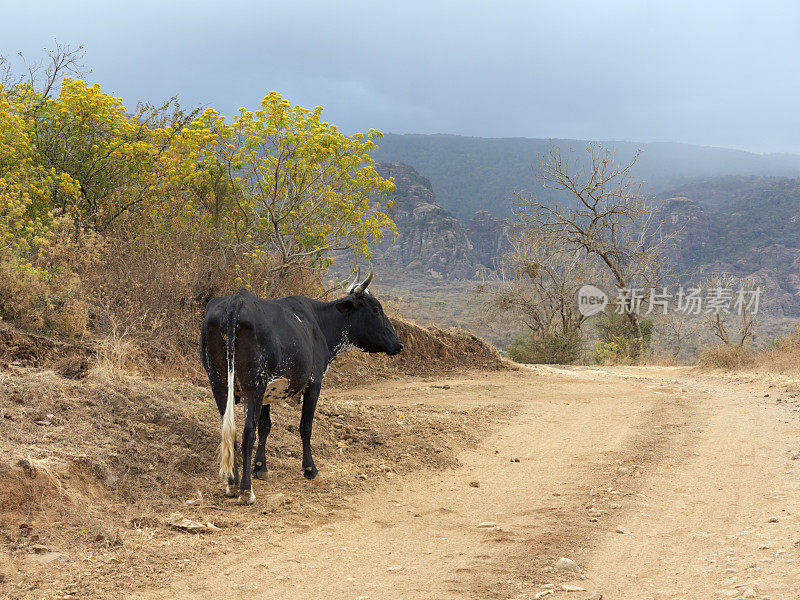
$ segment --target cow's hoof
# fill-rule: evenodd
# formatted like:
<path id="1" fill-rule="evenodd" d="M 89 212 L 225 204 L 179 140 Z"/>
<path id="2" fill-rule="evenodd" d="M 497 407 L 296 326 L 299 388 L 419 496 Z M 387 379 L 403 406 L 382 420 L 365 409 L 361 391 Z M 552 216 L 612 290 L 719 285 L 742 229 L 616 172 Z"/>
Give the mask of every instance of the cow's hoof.
<path id="1" fill-rule="evenodd" d="M 262 480 L 266 480 L 268 477 L 268 471 L 266 467 L 262 467 L 261 470 L 258 470 L 254 471 L 254 476 L 259 479 Z"/>
<path id="2" fill-rule="evenodd" d="M 243 504 L 250 505 L 254 504 L 255 500 L 255 495 L 252 490 L 248 491 L 243 491 L 239 497 L 239 501 Z"/>
<path id="3" fill-rule="evenodd" d="M 225 496 L 230 497 L 235 497 L 237 494 L 236 486 L 226 485 L 225 491 L 224 492 Z"/>
<path id="4" fill-rule="evenodd" d="M 306 467 L 304 470 L 303 474 L 305 478 L 312 480 L 318 475 L 318 469 L 315 467 Z"/>

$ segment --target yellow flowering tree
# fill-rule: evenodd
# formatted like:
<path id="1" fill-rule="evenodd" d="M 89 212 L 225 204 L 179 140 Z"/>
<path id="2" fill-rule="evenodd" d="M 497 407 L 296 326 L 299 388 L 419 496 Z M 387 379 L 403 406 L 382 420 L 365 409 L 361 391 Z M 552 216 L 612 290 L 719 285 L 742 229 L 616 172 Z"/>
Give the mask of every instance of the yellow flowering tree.
<path id="1" fill-rule="evenodd" d="M 255 112 L 242 109 L 230 123 L 215 110 L 185 113 L 174 100 L 159 107 L 139 106 L 131 113 L 121 100 L 78 78 L 67 77 L 41 91 L 30 81 L 17 82 L 7 90 L 0 89 L 0 253 L 31 256 L 48 239 L 55 214 L 67 214 L 77 231 L 92 231 L 121 241 L 130 251 L 153 253 L 156 240 L 181 244 L 209 263 L 209 276 L 233 266 L 241 281 L 250 286 L 254 279 L 280 280 L 293 272 L 327 268 L 336 252 L 349 251 L 368 258 L 371 247 L 393 224 L 380 200 L 394 185 L 377 174 L 369 154 L 381 133 L 375 130 L 347 137 L 321 118 L 322 108 L 307 109 L 291 104 L 276 92 L 269 92 Z"/>
<path id="2" fill-rule="evenodd" d="M 35 141 L 33 120 L 26 110 L 26 97 L 17 93 L 10 93 L 0 85 L 0 255 L 24 258 L 48 237 L 52 213 L 51 199 L 55 192 L 65 197 L 76 197 L 77 189 L 70 177 L 52 168 L 47 168 L 38 162 Z"/>
<path id="3" fill-rule="evenodd" d="M 270 263 L 270 272 L 284 275 L 298 268 L 326 268 L 335 252 L 348 250 L 366 258 L 370 255 L 370 247 L 388 230 L 394 230 L 394 224 L 384 211 L 379 198 L 393 188 L 393 183 L 378 176 L 369 153 L 381 135 L 377 130 L 347 137 L 321 118 L 322 108 L 307 109 L 290 103 L 274 90 L 264 98 L 259 109 L 254 111 L 242 109 L 230 125 L 217 111 L 207 109 L 193 127 L 197 131 L 206 132 L 202 173 L 204 178 L 204 207 L 215 207 L 213 217 L 230 242 L 254 259 Z M 224 202 L 229 210 L 218 211 L 219 202 Z M 241 278 L 248 284 L 249 273 L 243 272 Z"/>
<path id="4" fill-rule="evenodd" d="M 159 108 L 145 107 L 130 115 L 120 99 L 104 93 L 98 84 L 90 85 L 80 79 L 64 78 L 58 97 L 44 99 L 31 109 L 34 126 L 34 141 L 40 162 L 45 166 L 66 174 L 79 186 L 80 193 L 74 205 L 71 197 L 60 195 L 53 198 L 54 206 L 66 211 L 76 210 L 81 221 L 103 232 L 122 215 L 156 200 L 165 187 L 174 187 L 174 179 L 184 181 L 191 171 L 185 160 L 176 165 L 173 157 L 179 144 L 178 137 L 183 125 L 191 120 L 178 109 L 169 114 L 170 102 Z"/>

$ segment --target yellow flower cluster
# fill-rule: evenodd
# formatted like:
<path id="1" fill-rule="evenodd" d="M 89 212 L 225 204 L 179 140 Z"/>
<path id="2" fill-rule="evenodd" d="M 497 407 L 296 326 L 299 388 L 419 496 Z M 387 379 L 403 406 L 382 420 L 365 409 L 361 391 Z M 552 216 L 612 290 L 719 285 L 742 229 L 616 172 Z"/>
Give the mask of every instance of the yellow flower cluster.
<path id="1" fill-rule="evenodd" d="M 382 134 L 375 130 L 349 137 L 322 119 L 322 106 L 308 109 L 292 104 L 275 91 L 269 92 L 254 112 L 243 108 L 230 123 L 214 109 L 188 114 L 173 102 L 161 107 L 139 107 L 132 115 L 119 99 L 80 79 L 65 78 L 57 96 L 46 97 L 26 83 L 0 90 L 0 254 L 25 258 L 47 241 L 56 212 L 69 213 L 79 225 L 104 234 L 124 222 L 132 233 L 147 227 L 214 233 L 225 250 L 256 261 L 278 258 L 283 263 L 313 265 L 329 260 L 333 250 L 349 249 L 365 256 L 384 232 L 395 228 L 380 199 L 393 189 L 393 183 L 377 175 L 369 154 Z M 238 274 L 247 285 L 251 274 L 243 270 Z"/>

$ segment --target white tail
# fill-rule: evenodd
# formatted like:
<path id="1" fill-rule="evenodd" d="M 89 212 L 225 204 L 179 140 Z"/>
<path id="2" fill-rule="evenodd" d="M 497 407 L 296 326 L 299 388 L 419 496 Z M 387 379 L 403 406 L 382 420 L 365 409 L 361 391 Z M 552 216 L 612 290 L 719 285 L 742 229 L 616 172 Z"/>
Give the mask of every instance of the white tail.
<path id="1" fill-rule="evenodd" d="M 221 430 L 220 457 L 220 476 L 227 482 L 233 476 L 234 466 L 235 438 L 236 431 L 235 427 L 234 406 L 234 365 L 233 356 L 229 356 L 228 373 L 228 390 L 226 407 L 222 421 Z"/>

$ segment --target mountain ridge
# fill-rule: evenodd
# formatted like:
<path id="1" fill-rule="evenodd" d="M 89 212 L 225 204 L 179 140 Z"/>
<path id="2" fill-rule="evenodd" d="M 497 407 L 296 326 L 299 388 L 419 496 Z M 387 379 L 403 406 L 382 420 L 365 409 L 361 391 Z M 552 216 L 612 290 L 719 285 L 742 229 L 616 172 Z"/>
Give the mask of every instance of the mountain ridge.
<path id="1" fill-rule="evenodd" d="M 589 140 L 530 138 L 521 137 L 489 138 L 448 134 L 389 134 L 384 136 L 373 156 L 378 161 L 409 164 L 429 179 L 436 193 L 439 204 L 465 222 L 476 212 L 485 210 L 499 217 L 511 216 L 513 192 L 521 191 L 538 195 L 549 193 L 536 180 L 533 167 L 538 161 L 538 155 L 547 151 L 551 141 L 564 152 L 573 147 L 579 155 Z M 769 176 L 800 177 L 800 155 L 780 153 L 760 154 L 742 150 L 671 142 L 647 142 L 610 141 L 601 143 L 606 147 L 615 149 L 618 162 L 627 162 L 639 148 L 642 152 L 634 173 L 653 193 L 660 195 L 666 190 L 691 182 L 722 176 Z M 551 194 L 558 201 L 559 194 Z"/>

